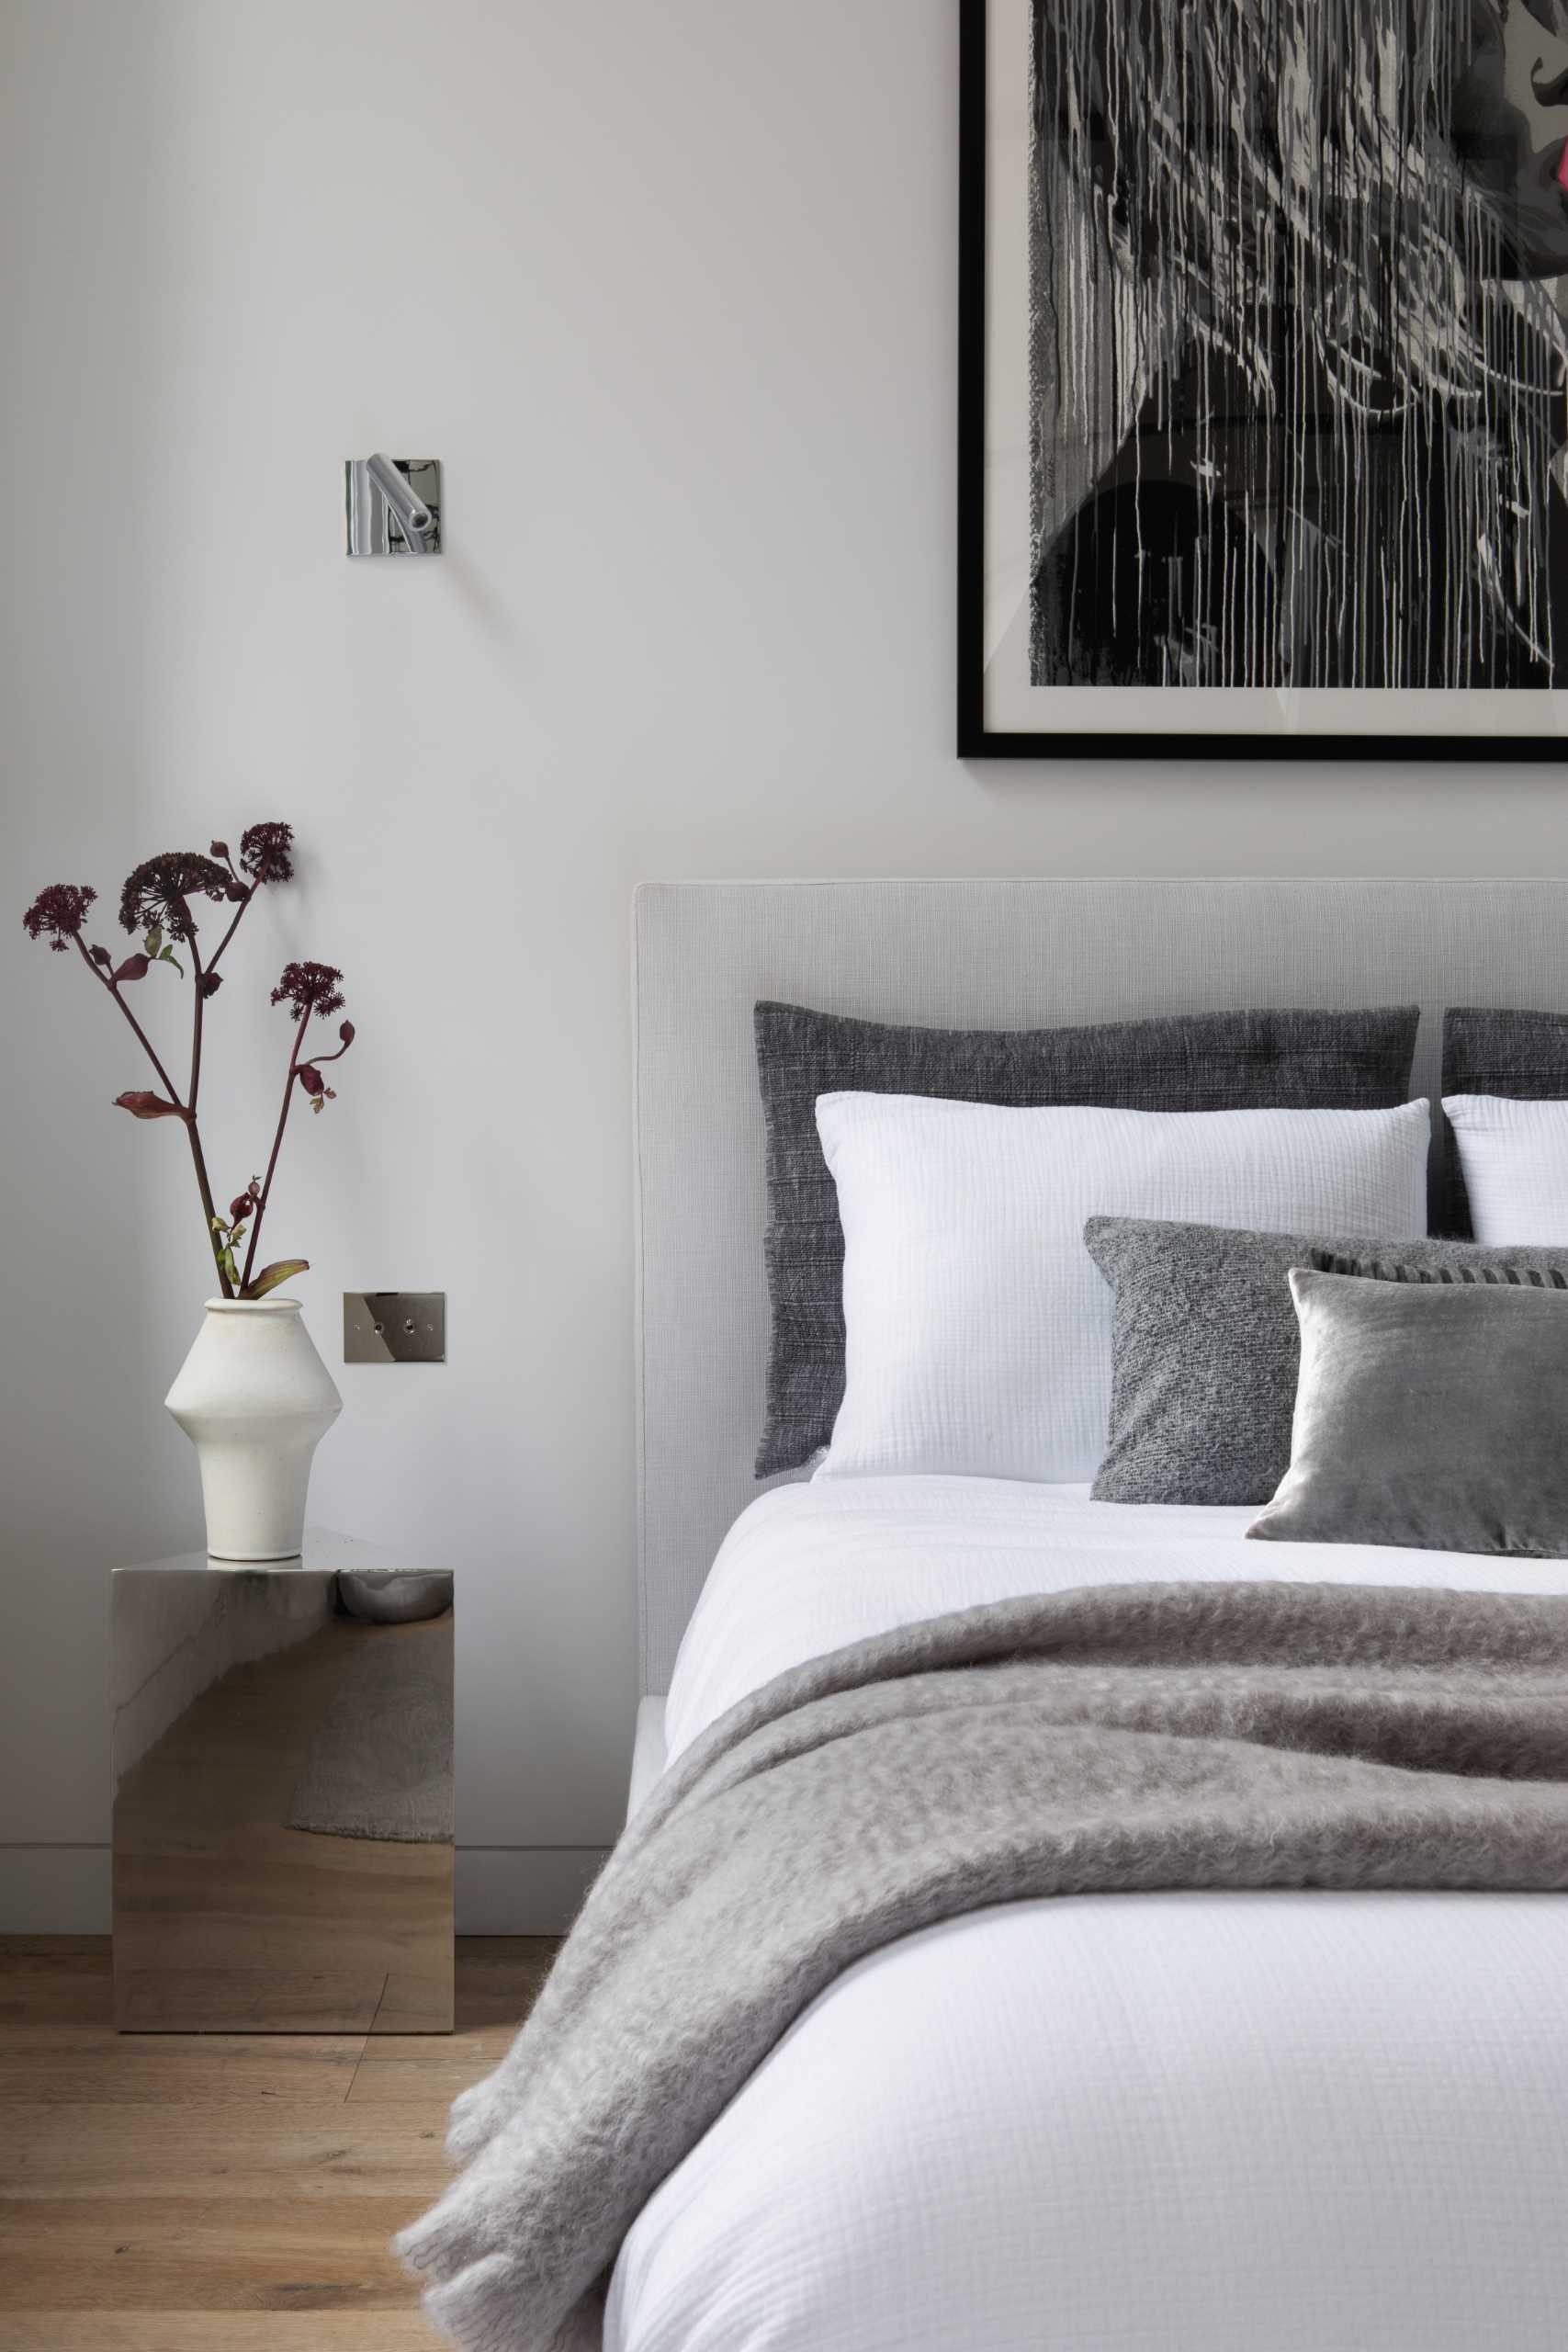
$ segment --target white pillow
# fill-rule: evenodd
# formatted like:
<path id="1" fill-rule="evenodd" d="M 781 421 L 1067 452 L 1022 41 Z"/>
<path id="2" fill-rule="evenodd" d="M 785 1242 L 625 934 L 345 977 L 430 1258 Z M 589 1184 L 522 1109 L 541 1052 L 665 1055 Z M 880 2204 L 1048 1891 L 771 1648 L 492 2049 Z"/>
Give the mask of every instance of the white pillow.
<path id="1" fill-rule="evenodd" d="M 1196 1220 L 1228 1226 L 1398 1239 L 1425 1234 L 1428 1107 L 1425 1100 L 1381 1112 L 1329 1109 L 1158 1113 L 1085 1107 L 1008 1108 L 918 1097 L 845 1092 L 819 1096 L 816 1116 L 845 1233 L 846 1391 L 818 1477 L 933 1473 L 1066 1482 L 1091 1478 L 1106 1444 L 1111 1381 L 1111 1293 L 1082 1243 L 1086 1219 L 1102 1214 Z"/>
<path id="2" fill-rule="evenodd" d="M 1480 1094 L 1446 1097 L 1442 1105 L 1454 1128 L 1476 1241 L 1485 1244 L 1568 1244 L 1568 1101 L 1521 1101 Z"/>

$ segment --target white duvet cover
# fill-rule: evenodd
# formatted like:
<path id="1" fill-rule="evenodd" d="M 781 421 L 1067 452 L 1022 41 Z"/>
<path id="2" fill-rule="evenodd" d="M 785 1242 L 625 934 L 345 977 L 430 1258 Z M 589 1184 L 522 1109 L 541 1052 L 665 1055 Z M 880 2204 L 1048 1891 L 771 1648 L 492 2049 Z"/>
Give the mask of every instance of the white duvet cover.
<path id="1" fill-rule="evenodd" d="M 810 2007 L 633 2226 L 614 2275 L 606 2352 L 1562 2352 L 1568 2344 L 1568 1896 L 1265 1892 L 1066 1898 L 1004 1906 L 939 1926 L 861 1962 Z M 1568 1566 L 1351 1546 L 1259 1546 L 1240 1540 L 1249 1511 L 1096 1505 L 1080 1491 L 981 1480 L 910 1478 L 789 1486 L 759 1498 L 727 1538 L 682 1647 L 667 1710 L 671 1755 L 745 1692 L 804 1658 L 890 1626 L 979 1600 L 1093 1583 L 1202 1577 L 1426 1584 L 1568 1593 Z"/>

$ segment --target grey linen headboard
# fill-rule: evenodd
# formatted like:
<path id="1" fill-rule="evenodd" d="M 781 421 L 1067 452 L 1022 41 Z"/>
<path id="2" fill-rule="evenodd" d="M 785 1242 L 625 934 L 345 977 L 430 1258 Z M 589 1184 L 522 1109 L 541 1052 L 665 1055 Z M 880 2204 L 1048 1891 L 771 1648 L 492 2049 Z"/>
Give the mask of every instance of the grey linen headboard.
<path id="1" fill-rule="evenodd" d="M 682 1633 L 725 1530 L 759 1488 L 750 1473 L 762 1412 L 768 1314 L 763 1259 L 764 1137 L 752 1057 L 751 1006 L 764 995 L 861 1016 L 953 1026 L 1031 1026 L 1256 1005 L 1354 1006 L 1418 1001 L 1423 1011 L 1413 1090 L 1437 1099 L 1441 1011 L 1452 1003 L 1568 1008 L 1568 883 L 1561 880 L 971 880 L 648 883 L 635 894 L 634 930 L 639 1598 L 643 1690 L 665 1691 Z"/>

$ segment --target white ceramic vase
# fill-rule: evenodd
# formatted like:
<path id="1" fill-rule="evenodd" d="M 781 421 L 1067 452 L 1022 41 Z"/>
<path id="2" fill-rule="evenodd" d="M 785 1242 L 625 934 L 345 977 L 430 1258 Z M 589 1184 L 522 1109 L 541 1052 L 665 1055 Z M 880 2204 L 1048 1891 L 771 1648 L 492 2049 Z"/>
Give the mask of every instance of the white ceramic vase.
<path id="1" fill-rule="evenodd" d="M 209 1299 L 197 1337 L 165 1399 L 168 1410 L 197 1448 L 209 1556 L 229 1562 L 291 1559 L 301 1552 L 307 1491 L 314 1449 L 343 1407 L 341 1397 L 302 1321 L 299 1301 L 274 1295 L 255 1302 Z"/>

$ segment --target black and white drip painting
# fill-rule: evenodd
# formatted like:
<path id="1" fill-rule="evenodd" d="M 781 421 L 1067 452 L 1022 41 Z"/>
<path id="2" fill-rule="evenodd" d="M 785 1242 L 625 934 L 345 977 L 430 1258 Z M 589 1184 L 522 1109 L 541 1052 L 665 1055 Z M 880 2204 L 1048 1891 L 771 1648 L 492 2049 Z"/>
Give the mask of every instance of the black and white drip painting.
<path id="1" fill-rule="evenodd" d="M 1451 722 L 1455 691 L 1484 701 L 1470 729 L 1562 729 L 1553 690 L 1568 682 L 1568 0 L 1026 0 L 1020 160 L 1013 181 L 991 174 L 987 234 L 1010 187 L 1028 214 L 1016 245 L 1024 277 L 1028 537 L 1026 684 L 1061 718 L 1061 688 L 1332 699 L 1333 727 L 1358 725 L 1352 695 L 1380 699 L 1374 728 L 1438 731 Z"/>

